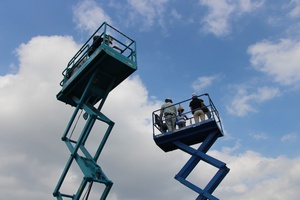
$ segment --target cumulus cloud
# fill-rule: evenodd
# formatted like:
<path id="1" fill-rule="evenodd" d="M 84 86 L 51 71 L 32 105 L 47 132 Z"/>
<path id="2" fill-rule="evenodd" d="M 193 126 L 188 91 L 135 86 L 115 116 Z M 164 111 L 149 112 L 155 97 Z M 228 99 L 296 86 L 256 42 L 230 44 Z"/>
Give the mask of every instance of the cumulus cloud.
<path id="1" fill-rule="evenodd" d="M 278 42 L 264 41 L 257 43 L 253 45 L 248 48 L 248 52 L 251 57 L 251 63 L 253 68 L 264 73 L 272 78 L 276 82 L 282 85 L 287 86 L 292 86 L 300 82 L 300 60 L 299 56 L 300 50 L 300 42 L 290 39 L 283 39 Z"/>
<path id="2" fill-rule="evenodd" d="M 71 116 L 74 108 L 56 100 L 55 96 L 61 88 L 58 84 L 62 78 L 61 73 L 70 59 L 79 49 L 79 45 L 70 36 L 38 36 L 19 46 L 16 51 L 16 55 L 19 62 L 16 73 L 0 76 L 0 103 L 2 107 L 0 111 L 0 154 L 1 158 L 0 169 L 0 193 L 6 198 L 11 200 L 24 199 L 38 200 L 43 199 L 53 199 L 52 193 L 70 154 L 66 146 L 60 139 Z M 198 196 L 173 178 L 190 157 L 182 151 L 175 151 L 166 154 L 155 145 L 152 137 L 151 112 L 160 107 L 162 102 L 149 99 L 147 90 L 139 76 L 133 75 L 110 93 L 103 108 L 103 113 L 116 123 L 105 147 L 99 159 L 99 164 L 105 173 L 114 183 L 108 198 L 112 200 L 131 199 L 151 200 L 158 199 L 173 200 L 175 196 L 179 200 L 193 199 Z M 300 162 L 299 158 L 290 159 L 285 157 L 267 158 L 252 150 L 235 155 L 236 150 L 243 144 L 238 143 L 235 147 L 224 147 L 222 151 L 208 151 L 209 154 L 227 163 L 231 170 L 214 194 L 222 199 L 234 200 L 247 199 L 297 199 L 300 180 Z M 110 22 L 109 16 L 92 1 L 85 1 L 74 8 L 74 13 L 78 13 L 77 20 L 80 29 L 91 31 L 98 27 L 99 18 Z M 236 99 L 237 106 L 232 105 L 237 112 L 245 113 L 249 111 L 243 108 L 255 103 L 262 103 L 280 94 L 277 89 L 264 87 L 252 93 L 247 90 L 239 90 Z M 83 175 L 77 167 L 71 169 L 63 188 L 73 192 L 79 187 L 76 181 L 80 181 Z M 87 143 L 94 150 L 99 143 L 104 129 L 97 121 Z M 209 178 L 210 166 L 197 169 L 205 176 L 201 177 L 194 173 L 189 179 L 202 182 L 202 178 Z M 200 77 L 195 83 L 195 89 L 201 89 L 200 85 L 209 86 L 215 77 Z M 152 14 L 151 8 L 144 20 L 151 26 Z M 148 1 L 148 5 L 163 5 L 165 1 Z M 78 128 L 79 132 L 85 122 L 81 116 Z M 285 136 L 282 140 L 286 140 L 291 136 Z M 277 194 L 283 189 L 285 193 Z M 242 100 L 238 101 L 239 96 Z"/>
<path id="3" fill-rule="evenodd" d="M 249 113 L 253 112 L 257 112 L 256 106 L 253 106 L 262 103 L 271 99 L 281 94 L 278 88 L 270 87 L 261 87 L 256 89 L 258 90 L 251 92 L 249 92 L 249 88 L 242 86 L 238 86 L 234 89 L 236 89 L 236 94 L 233 98 L 230 105 L 228 106 L 227 107 L 227 111 L 232 114 L 235 115 L 240 116 L 244 116 Z"/>
<path id="4" fill-rule="evenodd" d="M 1 161 L 0 168 L 2 172 L 0 184 L 6 187 L 1 187 L 1 194 L 5 194 L 7 199 L 53 199 L 51 195 L 62 170 L 67 160 L 69 153 L 66 147 L 60 138 L 74 108 L 56 100 L 55 96 L 60 90 L 59 82 L 62 78 L 61 73 L 70 59 L 78 49 L 78 45 L 69 37 L 62 37 L 58 36 L 46 37 L 39 36 L 32 39 L 18 48 L 17 53 L 20 64 L 20 69 L 16 75 L 9 74 L 0 77 L 1 89 L 0 93 L 3 98 L 0 99 L 3 108 L 0 113 L 1 123 Z M 110 138 L 113 142 L 107 145 L 107 149 L 101 159 L 105 160 L 107 164 L 102 168 L 118 182 L 115 187 L 121 190 L 112 192 L 124 197 L 128 194 L 128 199 L 133 199 L 132 195 L 144 195 L 143 191 L 148 189 L 143 187 L 146 179 L 152 188 L 161 187 L 155 179 L 168 168 L 163 169 L 155 173 L 156 166 L 165 165 L 164 155 L 155 145 L 152 139 L 151 124 L 151 112 L 161 106 L 155 102 L 147 102 L 148 94 L 140 79 L 136 76 L 123 82 L 117 89 L 110 94 L 103 112 L 116 123 Z M 71 172 L 67 181 L 67 188 L 75 188 L 72 183 L 83 175 Z M 141 194 L 136 194 L 126 186 L 133 177 L 139 178 L 132 182 L 132 188 L 141 188 Z M 102 127 L 97 125 L 95 131 L 103 132 Z M 95 141 L 95 146 L 100 143 L 99 138 Z M 156 193 L 148 198 L 155 199 Z M 138 169 L 135 162 L 140 162 Z M 145 171 L 150 172 L 145 175 Z M 14 192 L 18 188 L 18 192 Z"/>
<path id="5" fill-rule="evenodd" d="M 249 0 L 231 1 L 227 0 L 223 1 L 213 0 L 199 0 L 200 5 L 208 7 L 209 10 L 207 15 L 204 18 L 202 22 L 203 24 L 203 31 L 206 32 L 211 33 L 219 37 L 228 35 L 231 31 L 231 29 L 230 20 L 243 14 L 247 13 L 252 12 L 262 6 L 264 1 L 263 0 L 253 1 Z"/>
<path id="6" fill-rule="evenodd" d="M 135 0 L 128 0 L 129 7 L 128 9 L 129 17 L 128 19 L 130 24 L 134 24 L 137 22 L 141 23 L 141 30 L 145 31 L 152 27 L 155 23 L 158 23 L 164 30 L 165 28 L 165 22 L 164 17 L 166 4 L 168 3 L 168 0 L 160 0 L 156 1 L 150 0 L 143 1 Z"/>
<path id="7" fill-rule="evenodd" d="M 157 25 L 161 27 L 166 33 L 165 13 L 168 0 L 161 0 L 157 1 L 149 0 L 144 1 L 134 0 L 129 0 L 125 3 L 126 2 L 118 2 L 110 1 L 104 6 L 99 4 L 93 0 L 84 0 L 73 7 L 74 20 L 80 30 L 92 32 L 96 30 L 99 26 L 101 22 L 105 21 L 110 24 L 116 26 L 115 22 L 111 18 L 108 13 L 108 8 L 114 12 L 115 18 L 120 18 L 123 25 L 132 26 L 139 26 L 139 31 L 147 31 Z M 171 15 L 175 18 L 181 17 L 178 13 L 174 13 L 174 10 Z M 122 19 L 126 19 L 125 21 Z"/>
<path id="8" fill-rule="evenodd" d="M 229 174 L 221 185 L 220 185 L 218 193 L 222 193 L 222 199 L 247 199 L 251 200 L 258 199 L 280 199 L 288 197 L 295 200 L 297 199 L 297 189 L 293 186 L 300 183 L 300 175 L 298 174 L 300 171 L 299 165 L 300 159 L 296 158 L 292 159 L 280 156 L 275 158 L 267 158 L 256 152 L 252 151 L 247 151 L 244 153 L 240 154 L 233 156 L 234 155 L 226 156 L 219 152 L 213 152 L 213 156 L 218 158 L 218 157 L 228 161 L 227 164 L 231 170 Z M 275 192 L 277 190 L 284 190 L 285 192 L 279 194 Z"/>
<path id="9" fill-rule="evenodd" d="M 200 4 L 208 7 L 209 9 L 209 13 L 203 20 L 204 28 L 203 28 L 205 32 L 213 33 L 214 35 L 219 36 L 227 35 L 230 31 L 229 19 L 230 15 L 234 10 L 234 6 L 229 4 L 225 1 L 214 1 L 200 0 Z"/>
<path id="10" fill-rule="evenodd" d="M 1 94 L 0 102 L 2 106 L 0 113 L 1 132 L 0 136 L 1 156 L 2 161 L 0 165 L 1 173 L 1 179 L 0 184 L 6 187 L 1 187 L 1 193 L 10 199 L 19 199 L 23 198 L 30 199 L 45 199 L 51 192 L 53 185 L 53 176 L 57 176 L 60 169 L 55 163 L 63 160 L 58 155 L 64 156 L 62 145 L 56 142 L 58 133 L 62 128 L 58 118 L 65 120 L 67 113 L 60 110 L 63 106 L 56 104 L 55 95 L 59 88 L 60 74 L 65 67 L 67 62 L 76 51 L 78 46 L 71 37 L 51 36 L 52 37 L 39 36 L 22 45 L 16 50 L 19 62 L 19 70 L 15 75 L 9 74 L 0 77 Z"/>
<path id="11" fill-rule="evenodd" d="M 206 76 L 198 77 L 197 80 L 196 80 L 192 83 L 192 87 L 194 91 L 199 92 L 200 92 L 204 89 L 210 86 L 213 82 L 214 81 L 220 76 L 217 75 L 213 75 L 215 76 Z"/>
<path id="12" fill-rule="evenodd" d="M 95 31 L 100 25 L 100 23 L 104 22 L 104 21 L 110 24 L 112 24 L 113 23 L 110 17 L 95 1 L 91 0 L 84 0 L 73 7 L 74 20 L 77 25 L 77 26 L 80 30 L 87 31 L 91 33 Z"/>
<path id="13" fill-rule="evenodd" d="M 1 88 L 0 92 L 2 108 L 0 112 L 1 125 L 0 142 L 1 156 L 0 193 L 10 200 L 22 199 L 53 199 L 52 194 L 54 188 L 70 154 L 66 146 L 60 139 L 74 109 L 70 106 L 56 100 L 55 96 L 60 89 L 61 72 L 69 60 L 79 47 L 71 37 L 63 37 L 57 36 L 45 37 L 41 36 L 33 38 L 28 42 L 21 45 L 17 50 L 20 70 L 15 75 L 9 74 L 0 77 Z M 179 199 L 196 198 L 197 195 L 172 178 L 182 167 L 190 156 L 180 151 L 176 151 L 166 154 L 157 147 L 152 139 L 151 124 L 151 112 L 159 107 L 162 102 L 148 100 L 148 92 L 139 76 L 133 76 L 125 81 L 111 92 L 102 110 L 108 117 L 116 123 L 107 143 L 99 159 L 99 164 L 108 177 L 113 180 L 114 185 L 109 195 L 109 199 L 141 199 L 145 200 L 160 199 L 174 199 L 174 195 Z M 209 153 L 227 163 L 232 170 L 213 194 L 224 199 L 248 199 L 255 198 L 258 193 L 260 197 L 276 199 L 278 186 L 287 190 L 285 198 L 295 199 L 296 187 L 299 183 L 299 159 L 291 159 L 279 157 L 271 159 L 254 152 L 247 152 L 240 155 L 234 156 L 234 151 L 225 152 L 213 151 Z M 72 192 L 79 187 L 74 183 L 83 177 L 79 169 L 71 171 L 64 183 L 66 188 Z M 97 121 L 87 143 L 92 147 L 99 144 L 99 134 L 103 133 L 103 127 Z M 204 176 L 198 178 L 201 180 L 210 174 L 210 166 L 198 168 Z M 266 194 L 260 191 L 261 187 L 270 192 Z M 198 179 L 192 176 L 188 178 L 192 180 Z M 288 166 L 290 170 L 286 170 Z"/>
<path id="14" fill-rule="evenodd" d="M 0 113 L 0 123 L 1 127 L 0 140 L 1 157 L 2 161 L 0 165 L 1 172 L 0 177 L 1 193 L 11 200 L 24 198 L 29 199 L 53 199 L 52 193 L 70 153 L 64 144 L 60 139 L 74 109 L 70 106 L 56 100 L 55 96 L 60 90 L 59 82 L 62 78 L 61 73 L 70 59 L 80 47 L 70 37 L 50 36 L 52 37 L 39 36 L 32 39 L 28 42 L 21 45 L 17 50 L 17 54 L 19 62 L 19 70 L 15 75 L 9 74 L 0 77 L 1 88 L 0 93 L 1 97 L 0 101 L 3 108 Z M 109 196 L 115 199 L 167 199 L 175 190 L 178 192 L 186 190 L 179 184 L 173 180 L 173 176 L 183 163 L 181 154 L 175 153 L 167 155 L 156 146 L 152 138 L 151 115 L 152 111 L 160 107 L 162 102 L 149 101 L 147 90 L 138 76 L 134 76 L 125 81 L 110 93 L 102 111 L 107 116 L 116 123 L 107 143 L 99 159 L 99 164 L 108 177 L 115 183 Z M 84 176 L 78 168 L 72 167 L 64 183 L 63 188 L 73 193 L 79 186 L 75 184 Z M 99 137 L 104 130 L 101 122 L 97 122 L 87 143 L 88 147 L 93 150 L 102 141 Z M 84 124 L 81 117 L 76 129 L 79 133 Z M 164 176 L 168 177 L 164 181 L 156 182 Z M 184 199 L 184 192 L 178 196 Z M 72 166 L 77 166 L 74 162 Z"/>

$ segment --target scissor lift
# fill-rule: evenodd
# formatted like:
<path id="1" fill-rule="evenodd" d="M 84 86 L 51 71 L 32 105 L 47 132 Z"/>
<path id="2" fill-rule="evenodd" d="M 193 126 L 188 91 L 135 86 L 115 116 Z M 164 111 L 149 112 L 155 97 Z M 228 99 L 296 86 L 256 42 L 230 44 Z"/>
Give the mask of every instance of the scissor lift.
<path id="1" fill-rule="evenodd" d="M 136 50 L 136 42 L 108 24 L 104 22 L 94 33 L 69 62 L 62 74 L 64 79 L 59 83 L 62 87 L 61 91 L 57 94 L 57 99 L 76 108 L 63 134 L 62 139 L 70 150 L 71 154 L 53 193 L 53 196 L 60 200 L 67 198 L 74 200 L 78 200 L 85 190 L 84 199 L 88 199 L 92 186 L 94 182 L 106 185 L 100 198 L 102 200 L 106 198 L 113 184 L 107 177 L 97 162 L 98 159 L 111 132 L 114 125 L 114 122 L 104 115 L 101 111 L 107 97 L 112 90 L 129 76 L 137 69 Z M 74 160 L 76 161 L 83 174 L 83 178 L 76 192 L 71 194 L 62 191 L 62 186 Z M 85 145 L 97 119 L 108 126 L 107 130 L 103 132 L 103 137 L 93 156 L 88 150 Z M 85 111 L 84 117 L 86 120 L 85 124 L 77 139 L 72 139 L 72 135 L 77 123 L 76 116 L 79 116 L 80 111 Z M 115 50 L 108 42 L 112 40 L 121 50 Z M 99 36 L 96 41 L 91 41 L 97 37 L 93 36 Z M 93 48 L 93 53 L 90 52 Z"/>
<path id="2" fill-rule="evenodd" d="M 167 152 L 179 149 L 191 155 L 191 157 L 175 177 L 175 179 L 199 194 L 196 200 L 204 200 L 208 199 L 213 200 L 217 200 L 219 199 L 212 195 L 213 191 L 217 188 L 220 183 L 229 171 L 226 164 L 206 154 L 206 153 L 218 138 L 223 136 L 223 131 L 221 121 L 217 110 L 208 94 L 197 96 L 209 103 L 205 106 L 207 106 L 211 115 L 210 119 L 206 116 L 205 120 L 197 123 L 193 123 L 193 118 L 191 112 L 192 111 L 184 112 L 185 116 L 190 116 L 185 127 L 171 131 L 164 132 L 163 128 L 164 120 L 159 118 L 161 110 L 157 110 L 152 113 L 153 123 L 153 137 L 155 142 L 163 151 Z M 217 168 L 218 171 L 204 188 L 200 188 L 186 179 L 201 160 Z M 179 105 L 189 111 L 189 102 L 192 100 L 190 99 L 174 104 L 178 109 Z M 196 150 L 190 146 L 201 143 Z"/>

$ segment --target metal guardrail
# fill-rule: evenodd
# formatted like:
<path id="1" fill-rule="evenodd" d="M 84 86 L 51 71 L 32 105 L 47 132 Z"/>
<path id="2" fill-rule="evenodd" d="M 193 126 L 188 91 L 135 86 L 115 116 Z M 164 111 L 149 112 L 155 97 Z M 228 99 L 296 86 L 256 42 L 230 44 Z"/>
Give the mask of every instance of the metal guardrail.
<path id="1" fill-rule="evenodd" d="M 72 72 L 76 67 L 81 65 L 82 63 L 88 59 L 89 59 L 88 53 L 93 43 L 93 37 L 97 35 L 103 38 L 112 38 L 113 40 L 114 46 L 118 46 L 123 51 L 121 52 L 115 51 L 117 52 L 121 55 L 126 57 L 132 61 L 136 66 L 137 64 L 136 45 L 135 41 L 124 34 L 105 22 L 91 35 L 91 36 L 71 59 L 68 63 L 67 67 L 63 70 L 62 74 L 64 78 L 63 79 L 60 83 L 61 87 L 69 77 L 69 73 L 73 73 Z M 103 42 L 103 44 L 109 47 L 108 43 Z"/>
<path id="2" fill-rule="evenodd" d="M 224 131 L 223 130 L 220 117 L 218 111 L 210 97 L 207 93 L 197 96 L 197 97 L 202 99 L 203 100 L 211 115 L 211 119 L 215 121 L 218 125 L 222 133 Z M 167 131 L 163 130 L 162 125 L 166 123 L 164 117 L 160 118 L 160 114 L 162 109 L 158 109 L 158 110 L 153 111 L 152 115 L 153 135 L 154 138 L 159 135 L 163 134 Z M 185 129 L 190 127 L 195 123 L 192 111 L 189 106 L 190 101 L 191 102 L 192 98 L 190 98 L 183 101 L 176 103 L 172 104 L 176 107 L 176 111 L 180 105 L 182 107 L 184 108 L 184 112 L 182 114 L 186 115 L 188 119 L 187 121 L 186 119 L 186 124 Z M 206 113 L 205 118 L 205 120 L 209 119 L 208 115 Z M 173 117 L 177 119 L 178 115 L 178 113 Z M 180 129 L 178 125 L 176 125 L 176 130 Z"/>

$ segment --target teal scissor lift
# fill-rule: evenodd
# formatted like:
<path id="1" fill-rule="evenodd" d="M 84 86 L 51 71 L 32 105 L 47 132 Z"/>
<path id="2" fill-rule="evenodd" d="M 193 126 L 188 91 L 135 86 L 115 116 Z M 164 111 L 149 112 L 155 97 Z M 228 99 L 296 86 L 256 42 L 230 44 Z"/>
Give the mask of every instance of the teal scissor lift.
<path id="1" fill-rule="evenodd" d="M 107 97 L 112 90 L 129 76 L 137 69 L 136 50 L 136 42 L 108 24 L 104 22 L 94 33 L 69 62 L 62 74 L 64 79 L 59 83 L 62 87 L 61 91 L 57 94 L 57 99 L 76 108 L 63 134 L 62 139 L 66 144 L 71 153 L 65 167 L 53 193 L 53 196 L 60 200 L 66 199 L 79 200 L 85 190 L 85 193 L 82 199 L 88 199 L 93 183 L 97 183 L 104 184 L 104 189 L 100 199 L 105 200 L 112 186 L 113 182 L 109 180 L 101 168 L 97 163 L 97 161 L 111 132 L 114 125 L 114 122 L 104 115 L 101 111 Z M 71 194 L 62 191 L 62 186 L 70 168 L 75 160 L 83 174 L 83 178 L 79 186 L 77 191 Z M 99 145 L 93 156 L 85 146 L 96 119 L 107 124 L 108 128 L 104 131 L 102 141 L 99 141 Z M 76 117 L 80 112 L 85 111 L 84 117 L 86 121 L 78 138 L 72 140 L 72 127 L 76 126 Z M 113 43 L 119 47 L 122 51 L 117 50 L 109 45 L 110 39 L 113 39 Z M 95 41 L 93 41 L 96 35 L 100 37 Z M 99 42 L 101 37 L 102 43 Z M 93 48 L 93 53 L 90 52 Z"/>
<path id="2" fill-rule="evenodd" d="M 164 119 L 159 119 L 160 110 L 157 110 L 152 113 L 153 125 L 153 138 L 155 142 L 163 151 L 167 152 L 179 149 L 191 155 L 191 157 L 175 177 L 175 179 L 194 191 L 199 194 L 196 200 L 219 200 L 211 194 L 218 186 L 229 171 L 225 163 L 218 160 L 206 154 L 207 152 L 216 141 L 218 138 L 223 136 L 223 130 L 220 118 L 217 110 L 208 94 L 204 94 L 199 96 L 201 99 L 206 100 L 211 117 L 201 122 L 195 123 L 192 122 L 193 118 L 190 110 L 184 113 L 188 118 L 186 127 L 176 129 L 176 130 L 165 132 L 163 130 Z M 187 178 L 201 160 L 202 161 L 218 169 L 216 173 L 204 188 L 199 187 L 187 180 Z M 177 108 L 180 106 L 188 110 L 190 99 L 174 104 Z M 200 143 L 199 148 L 190 147 Z"/>

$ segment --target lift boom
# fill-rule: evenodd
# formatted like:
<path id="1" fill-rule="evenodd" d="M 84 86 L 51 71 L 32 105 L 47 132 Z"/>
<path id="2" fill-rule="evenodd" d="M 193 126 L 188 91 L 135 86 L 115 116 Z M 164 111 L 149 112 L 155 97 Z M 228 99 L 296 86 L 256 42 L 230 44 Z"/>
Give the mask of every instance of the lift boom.
<path id="1" fill-rule="evenodd" d="M 191 111 L 184 112 L 183 115 L 189 116 L 187 122 L 186 126 L 170 131 L 164 130 L 165 119 L 158 118 L 161 112 L 161 109 L 157 110 L 152 113 L 153 125 L 153 138 L 155 142 L 163 151 L 167 152 L 179 149 L 191 155 L 191 157 L 175 177 L 175 179 L 198 194 L 197 200 L 217 200 L 219 199 L 211 194 L 218 186 L 229 171 L 226 164 L 206 154 L 207 152 L 216 141 L 218 138 L 223 136 L 223 130 L 220 118 L 217 110 L 208 94 L 204 94 L 197 97 L 200 98 L 205 98 L 208 103 L 207 107 L 208 109 L 205 120 L 197 123 L 193 122 L 193 116 Z M 217 172 L 203 189 L 199 187 L 187 180 L 187 178 L 200 161 L 206 162 L 219 170 Z M 174 104 L 177 107 L 184 107 L 189 111 L 189 101 L 192 99 L 187 99 L 187 100 Z M 196 150 L 192 146 L 196 144 L 201 144 Z M 175 118 L 178 116 L 174 115 L 172 116 Z"/>
<path id="2" fill-rule="evenodd" d="M 99 157 L 110 134 L 115 123 L 102 113 L 101 110 L 110 92 L 129 76 L 137 69 L 136 52 L 136 42 L 108 24 L 104 22 L 94 33 L 72 58 L 63 72 L 63 79 L 60 83 L 62 88 L 57 95 L 57 99 L 75 108 L 70 120 L 63 134 L 62 139 L 65 143 L 70 151 L 70 156 L 53 193 L 58 200 L 62 200 L 66 198 L 74 200 L 79 200 L 84 192 L 83 199 L 88 199 L 92 189 L 93 183 L 97 183 L 104 184 L 105 187 L 100 199 L 105 200 L 113 184 L 107 177 L 97 162 Z M 83 174 L 82 180 L 76 192 L 66 192 L 62 186 L 66 178 L 70 172 L 70 168 L 75 160 Z M 93 155 L 85 145 L 89 140 L 89 136 L 94 125 L 97 120 L 106 124 L 107 128 L 103 133 L 103 137 Z M 84 117 L 86 121 L 79 136 L 75 139 L 72 138 L 74 130 L 77 124 L 76 118 L 78 119 L 82 111 L 85 111 Z M 110 46 L 113 41 L 115 45 L 118 45 L 118 49 Z"/>

